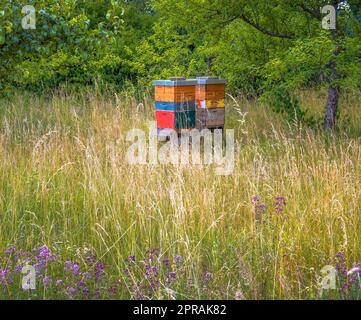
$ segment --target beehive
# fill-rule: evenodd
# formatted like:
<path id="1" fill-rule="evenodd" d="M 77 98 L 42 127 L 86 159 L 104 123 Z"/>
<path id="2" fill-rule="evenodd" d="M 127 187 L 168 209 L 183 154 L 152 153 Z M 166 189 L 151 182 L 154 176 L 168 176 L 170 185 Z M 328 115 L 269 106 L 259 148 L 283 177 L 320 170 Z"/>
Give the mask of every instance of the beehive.
<path id="1" fill-rule="evenodd" d="M 195 89 L 197 82 L 196 80 L 187 80 L 184 78 L 172 78 L 169 80 L 157 80 L 153 82 L 155 90 L 155 104 L 157 125 L 158 129 L 190 129 L 195 127 L 196 117 Z"/>
<path id="2" fill-rule="evenodd" d="M 224 128 L 225 118 L 225 87 L 226 81 L 222 79 L 207 77 L 197 78 L 196 93 L 196 103 L 197 107 L 196 114 L 196 128 L 199 129 L 207 128 L 211 129 L 218 128 Z"/>
<path id="3" fill-rule="evenodd" d="M 225 108 L 225 87 L 226 81 L 222 79 L 215 78 L 209 77 L 201 77 L 197 79 L 196 92 L 196 103 L 198 108 L 206 109 L 209 108 Z"/>
<path id="4" fill-rule="evenodd" d="M 224 128 L 225 118 L 225 108 L 208 108 L 206 109 L 198 108 L 196 114 L 196 128 L 199 129 L 209 128 L 210 129 L 220 128 Z"/>

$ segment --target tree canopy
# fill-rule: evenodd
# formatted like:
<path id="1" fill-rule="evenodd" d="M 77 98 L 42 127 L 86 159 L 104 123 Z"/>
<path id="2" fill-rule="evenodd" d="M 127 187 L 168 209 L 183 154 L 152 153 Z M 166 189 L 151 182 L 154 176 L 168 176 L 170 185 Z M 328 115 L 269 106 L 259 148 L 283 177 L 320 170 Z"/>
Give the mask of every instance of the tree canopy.
<path id="1" fill-rule="evenodd" d="M 11 91 L 13 87 L 37 90 L 46 87 L 55 87 L 64 82 L 78 84 L 90 84 L 98 79 L 121 86 L 131 83 L 142 86 L 149 85 L 154 78 L 165 78 L 175 75 L 189 76 L 206 75 L 216 75 L 228 79 L 228 90 L 252 96 L 276 97 L 275 108 L 289 115 L 298 110 L 299 116 L 305 117 L 290 94 L 296 89 L 323 86 L 334 89 L 335 97 L 343 90 L 360 90 L 361 78 L 361 6 L 358 0 L 339 1 L 315 0 L 305 1 L 295 0 L 98 0 L 22 1 L 0 0 L 0 89 L 2 93 Z M 325 16 L 320 9 L 327 5 L 333 5 L 337 13 L 337 25 L 335 30 L 325 30 L 320 25 Z M 36 17 L 36 29 L 23 30 L 22 21 L 26 15 L 21 9 L 26 5 L 34 5 Z"/>

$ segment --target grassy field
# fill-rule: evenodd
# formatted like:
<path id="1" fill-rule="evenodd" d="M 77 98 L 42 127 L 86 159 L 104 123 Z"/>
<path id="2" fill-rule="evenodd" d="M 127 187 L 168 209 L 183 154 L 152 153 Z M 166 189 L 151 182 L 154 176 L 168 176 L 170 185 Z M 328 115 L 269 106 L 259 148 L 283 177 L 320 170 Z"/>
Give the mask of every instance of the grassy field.
<path id="1" fill-rule="evenodd" d="M 235 128 L 236 146 L 235 170 L 231 176 L 217 176 L 213 166 L 131 166 L 124 160 L 127 149 L 126 133 L 133 128 L 147 129 L 149 119 L 153 121 L 152 100 L 145 97 L 141 104 L 131 96 L 122 93 L 101 95 L 96 89 L 79 94 L 67 94 L 61 91 L 49 96 L 18 95 L 0 103 L 0 251 L 0 296 L 4 299 L 99 299 L 103 298 L 144 299 L 278 299 L 358 298 L 358 291 L 344 272 L 361 261 L 361 142 L 359 137 L 361 132 L 360 95 L 342 97 L 340 125 L 346 130 L 335 135 L 316 132 L 285 121 L 262 104 L 240 98 L 227 101 L 227 128 Z M 340 268 L 337 285 L 343 289 L 326 291 L 321 298 L 318 281 L 321 269 L 328 264 Z M 325 99 L 324 92 L 303 92 L 301 102 L 316 114 L 322 112 Z M 24 264 L 36 265 L 37 275 L 36 290 L 21 290 L 21 269 Z"/>

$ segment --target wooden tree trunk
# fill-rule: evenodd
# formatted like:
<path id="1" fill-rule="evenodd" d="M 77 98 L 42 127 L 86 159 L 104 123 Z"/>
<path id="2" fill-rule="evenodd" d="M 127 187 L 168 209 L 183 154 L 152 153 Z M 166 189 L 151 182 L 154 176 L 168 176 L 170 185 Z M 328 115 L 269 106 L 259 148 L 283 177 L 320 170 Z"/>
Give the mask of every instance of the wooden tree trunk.
<path id="1" fill-rule="evenodd" d="M 338 107 L 339 97 L 339 92 L 338 88 L 331 86 L 328 91 L 328 98 L 326 108 L 324 123 L 325 128 L 328 129 L 335 129 L 337 111 Z"/>
<path id="2" fill-rule="evenodd" d="M 325 112 L 324 125 L 325 129 L 330 129 L 335 130 L 337 112 L 339 101 L 339 87 L 334 83 L 340 76 L 337 69 L 337 56 L 339 55 L 341 48 L 337 42 L 338 34 L 337 29 L 338 25 L 337 16 L 336 14 L 336 29 L 332 30 L 332 38 L 337 44 L 334 54 L 334 57 L 330 64 L 331 74 L 330 82 L 330 86 L 328 92 L 328 96 L 326 108 Z M 338 6 L 341 1 L 339 0 L 333 0 L 332 4 L 337 10 Z"/>

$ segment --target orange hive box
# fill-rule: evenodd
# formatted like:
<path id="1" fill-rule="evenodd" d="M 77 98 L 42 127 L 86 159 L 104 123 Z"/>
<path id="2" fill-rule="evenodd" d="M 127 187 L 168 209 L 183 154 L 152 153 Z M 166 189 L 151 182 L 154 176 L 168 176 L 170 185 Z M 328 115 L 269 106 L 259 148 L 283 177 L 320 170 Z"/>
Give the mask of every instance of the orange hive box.
<path id="1" fill-rule="evenodd" d="M 197 78 L 196 95 L 196 103 L 197 107 L 196 116 L 196 129 L 202 129 L 206 128 L 211 129 L 220 128 L 224 128 L 225 118 L 225 87 L 226 81 L 222 79 L 207 77 Z"/>
<path id="2" fill-rule="evenodd" d="M 225 87 L 226 81 L 222 79 L 207 77 L 203 77 L 201 78 L 197 78 L 196 95 L 196 103 L 198 108 L 204 108 L 202 109 L 211 108 L 225 108 Z"/>
<path id="3" fill-rule="evenodd" d="M 195 93 L 194 86 L 155 86 L 155 100 L 157 101 L 168 102 L 190 102 L 195 101 Z"/>

